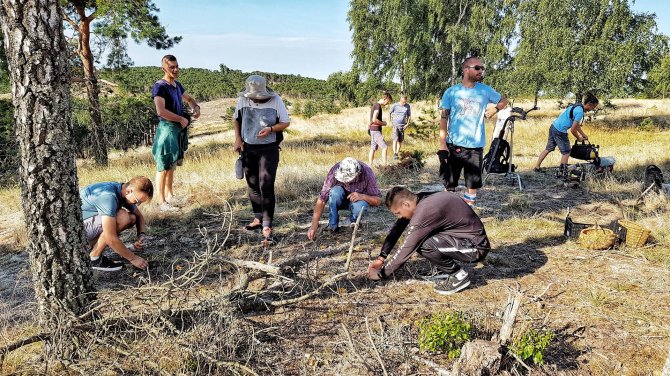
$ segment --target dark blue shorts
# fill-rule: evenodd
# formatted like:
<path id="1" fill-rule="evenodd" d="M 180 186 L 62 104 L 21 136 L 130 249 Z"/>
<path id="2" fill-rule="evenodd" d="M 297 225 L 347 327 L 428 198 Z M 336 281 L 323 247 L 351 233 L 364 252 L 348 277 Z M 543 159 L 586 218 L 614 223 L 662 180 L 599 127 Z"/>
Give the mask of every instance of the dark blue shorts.
<path id="1" fill-rule="evenodd" d="M 550 152 L 554 150 L 557 146 L 561 154 L 570 154 L 571 148 L 567 133 L 559 132 L 552 124 L 549 129 L 548 141 L 545 149 Z"/>

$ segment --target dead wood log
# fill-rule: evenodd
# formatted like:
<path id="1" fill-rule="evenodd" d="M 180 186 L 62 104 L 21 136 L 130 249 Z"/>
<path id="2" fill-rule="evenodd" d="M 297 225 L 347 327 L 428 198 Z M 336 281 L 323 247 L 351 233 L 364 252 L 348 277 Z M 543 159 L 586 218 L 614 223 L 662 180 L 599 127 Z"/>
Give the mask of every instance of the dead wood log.
<path id="1" fill-rule="evenodd" d="M 513 328 L 518 310 L 520 306 L 523 295 L 518 289 L 514 296 L 510 294 L 508 298 L 508 302 L 506 306 L 505 310 L 503 314 L 503 323 L 499 333 L 492 338 L 492 341 L 498 342 L 499 344 L 504 345 L 509 341 L 512 335 Z"/>

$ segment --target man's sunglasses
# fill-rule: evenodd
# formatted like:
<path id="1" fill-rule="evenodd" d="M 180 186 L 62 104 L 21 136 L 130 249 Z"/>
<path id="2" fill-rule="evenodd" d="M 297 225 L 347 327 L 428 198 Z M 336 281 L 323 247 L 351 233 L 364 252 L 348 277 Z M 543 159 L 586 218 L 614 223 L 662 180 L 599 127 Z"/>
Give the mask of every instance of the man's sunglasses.
<path id="1" fill-rule="evenodd" d="M 465 68 L 469 68 L 474 69 L 478 71 L 482 71 L 485 70 L 485 67 L 481 65 L 477 65 L 473 66 L 465 66 Z"/>

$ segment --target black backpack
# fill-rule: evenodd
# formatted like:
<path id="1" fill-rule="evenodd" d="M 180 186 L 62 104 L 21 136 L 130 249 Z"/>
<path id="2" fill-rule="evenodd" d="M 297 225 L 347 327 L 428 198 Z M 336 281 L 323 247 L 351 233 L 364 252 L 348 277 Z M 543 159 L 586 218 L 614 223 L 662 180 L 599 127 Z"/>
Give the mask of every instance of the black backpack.
<path id="1" fill-rule="evenodd" d="M 569 117 L 572 123 L 573 121 L 574 123 L 574 109 L 578 107 L 583 109 L 584 108 L 582 104 L 579 102 L 577 102 L 569 106 L 572 108 L 570 108 Z"/>
<path id="2" fill-rule="evenodd" d="M 507 173 L 509 169 L 510 147 L 508 141 L 503 138 L 505 131 L 505 127 L 503 127 L 498 137 L 494 138 L 487 153 L 486 154 L 483 159 L 482 171 L 488 173 Z M 511 171 L 515 171 L 515 165 L 512 165 Z"/>
<path id="3" fill-rule="evenodd" d="M 661 169 L 655 165 L 650 165 L 645 168 L 644 183 L 644 190 L 646 190 L 653 185 L 652 191 L 659 193 L 662 189 L 662 185 L 664 181 L 663 175 Z"/>

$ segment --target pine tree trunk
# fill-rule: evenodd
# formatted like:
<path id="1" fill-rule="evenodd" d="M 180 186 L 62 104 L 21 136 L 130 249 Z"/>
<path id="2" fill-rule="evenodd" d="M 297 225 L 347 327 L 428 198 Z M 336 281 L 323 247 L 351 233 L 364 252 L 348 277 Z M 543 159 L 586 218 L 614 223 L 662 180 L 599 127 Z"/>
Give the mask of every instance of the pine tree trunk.
<path id="1" fill-rule="evenodd" d="M 108 166 L 108 154 L 106 138 L 102 123 L 99 95 L 99 87 L 94 65 L 94 58 L 90 46 L 90 24 L 92 20 L 87 17 L 83 17 L 79 25 L 79 55 L 82 62 L 85 82 L 89 105 L 89 109 L 93 139 L 93 144 L 91 148 L 95 163 L 100 166 Z M 81 6 L 80 15 L 84 15 L 84 10 Z"/>
<path id="2" fill-rule="evenodd" d="M 93 298 L 90 269 L 88 265 L 82 224 L 71 116 L 70 75 L 62 26 L 62 12 L 57 0 L 0 0 L 0 19 L 5 39 L 9 75 L 12 83 L 15 128 L 21 158 L 19 172 L 22 204 L 28 235 L 28 249 L 35 292 L 42 324 L 55 333 L 48 347 L 58 356 L 66 356 L 72 353 L 74 346 L 68 330 L 64 330 L 75 316 L 85 311 Z"/>

